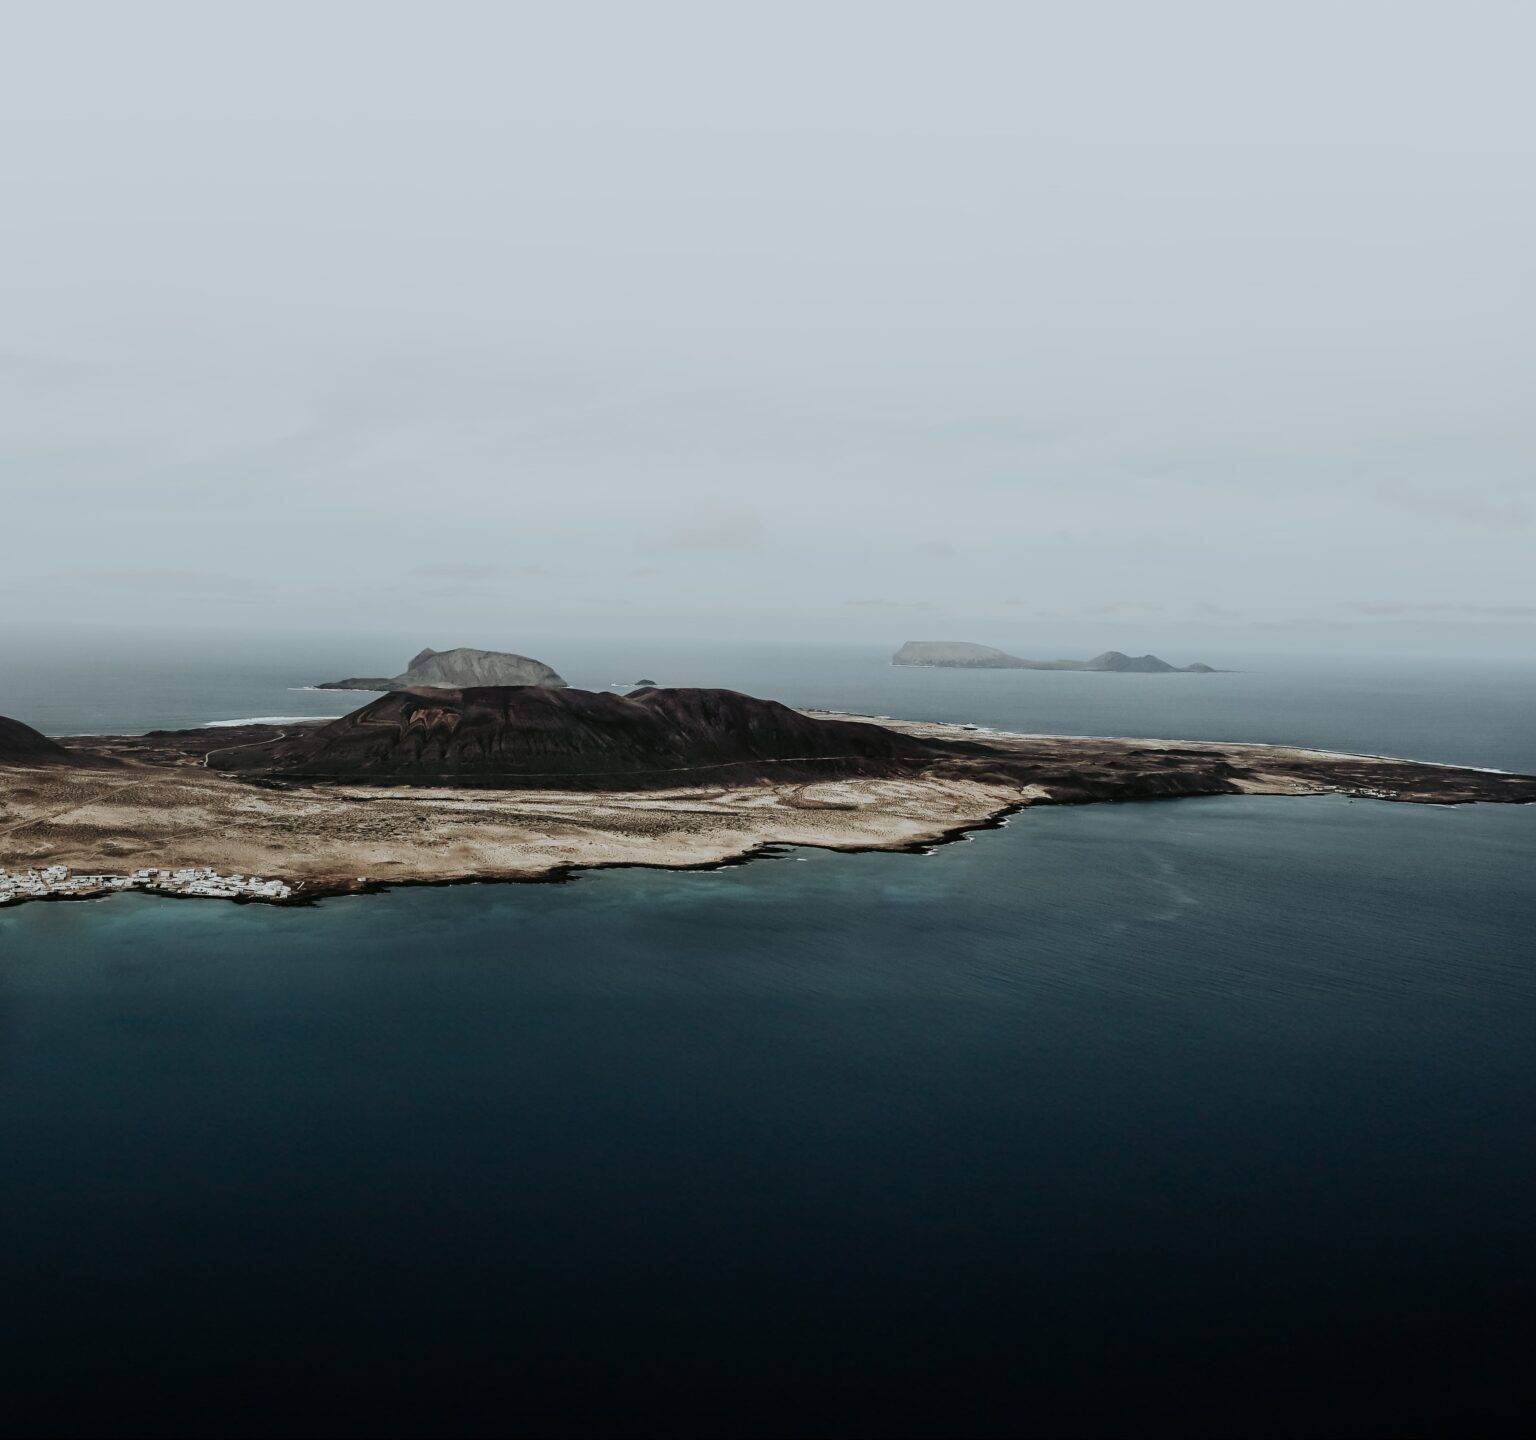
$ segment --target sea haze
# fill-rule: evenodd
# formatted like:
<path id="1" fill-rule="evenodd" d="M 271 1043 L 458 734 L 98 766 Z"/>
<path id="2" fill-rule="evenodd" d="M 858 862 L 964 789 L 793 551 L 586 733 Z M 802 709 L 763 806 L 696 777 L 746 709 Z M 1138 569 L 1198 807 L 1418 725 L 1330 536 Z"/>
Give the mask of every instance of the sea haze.
<path id="1" fill-rule="evenodd" d="M 549 661 L 573 686 L 626 689 L 642 677 L 666 685 L 724 686 L 795 704 L 1037 732 L 1285 743 L 1536 772 L 1536 663 L 1391 657 L 1278 657 L 1207 652 L 1167 655 L 1178 664 L 1201 657 L 1234 670 L 1220 675 L 1135 675 L 908 668 L 890 665 L 891 645 L 723 643 L 676 640 L 606 642 L 515 635 L 474 638 Z M 370 694 L 304 688 L 347 674 L 395 674 L 428 639 L 445 645 L 461 637 L 242 634 L 236 638 L 205 632 L 59 631 L 57 639 L 34 630 L 0 627 L 0 711 L 50 734 L 132 732 L 242 720 L 333 716 L 368 702 Z"/>
<path id="2" fill-rule="evenodd" d="M 229 1433 L 1361 1434 L 1514 1432 L 1530 1414 L 1536 1095 L 1536 807 L 1428 808 L 1345 799 L 1222 798 L 1030 811 L 927 856 L 791 852 L 709 873 L 601 871 L 566 884 L 405 889 L 294 910 L 125 897 L 0 914 L 0 1218 L 6 1327 L 0 1382 L 7 1433 L 202 1433 L 212 1412 Z M 529 645 L 574 682 L 724 683 L 796 701 L 1021 729 L 1271 739 L 1536 770 L 1528 719 L 1536 676 L 1460 665 L 1271 666 L 1228 677 L 893 671 L 883 650 Z M 305 713 L 304 682 L 408 659 L 418 645 L 321 639 L 297 656 L 264 641 L 230 664 L 173 653 L 161 672 L 103 659 L 92 679 L 39 654 L 0 667 L 0 711 L 61 732 Z"/>

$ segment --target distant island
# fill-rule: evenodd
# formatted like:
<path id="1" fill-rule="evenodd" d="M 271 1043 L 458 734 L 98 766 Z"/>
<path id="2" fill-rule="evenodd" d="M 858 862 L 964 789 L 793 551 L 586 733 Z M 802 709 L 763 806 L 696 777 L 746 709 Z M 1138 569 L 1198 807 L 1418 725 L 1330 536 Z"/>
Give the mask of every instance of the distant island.
<path id="1" fill-rule="evenodd" d="M 0 907 L 34 899 L 82 899 L 132 889 L 173 896 L 285 904 L 401 883 L 550 879 L 593 866 L 713 867 L 783 844 L 846 850 L 906 850 L 944 842 L 1026 807 L 1206 795 L 1346 795 L 1415 803 L 1536 802 L 1536 777 L 1272 745 L 1017 735 L 951 725 L 806 711 L 728 690 L 648 688 L 625 694 L 524 685 L 458 688 L 422 687 L 385 694 L 338 720 L 51 739 L 16 721 L 0 719 Z"/>
<path id="2" fill-rule="evenodd" d="M 1136 658 L 1117 651 L 1108 651 L 1088 660 L 1038 660 L 1019 657 L 993 647 L 965 642 L 907 641 L 893 657 L 892 664 L 905 666 L 945 668 L 1005 669 L 1122 673 L 1219 673 L 1214 668 L 1201 662 L 1178 668 L 1150 653 Z"/>
<path id="3" fill-rule="evenodd" d="M 531 685 L 562 689 L 568 684 L 553 668 L 543 662 L 518 654 L 460 647 L 441 652 L 426 648 L 413 657 L 405 671 L 393 678 L 355 677 L 318 684 L 313 688 L 326 689 L 389 692 L 415 687 L 447 688 Z"/>

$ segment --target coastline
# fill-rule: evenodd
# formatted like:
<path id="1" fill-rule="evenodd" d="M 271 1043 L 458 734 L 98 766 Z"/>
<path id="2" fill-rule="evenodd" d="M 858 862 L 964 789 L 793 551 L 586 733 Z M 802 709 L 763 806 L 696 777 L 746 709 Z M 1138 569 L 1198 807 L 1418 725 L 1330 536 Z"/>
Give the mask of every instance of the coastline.
<path id="1" fill-rule="evenodd" d="M 881 721 L 894 732 L 952 743 L 936 764 L 899 775 L 776 779 L 770 766 L 749 779 L 680 778 L 670 789 L 536 789 L 286 782 L 207 769 L 197 731 L 139 737 L 72 737 L 77 747 L 111 763 L 87 766 L 0 768 L 0 867 L 15 874 L 47 865 L 101 877 L 147 867 L 275 877 L 291 889 L 285 896 L 168 895 L 292 906 L 341 895 L 376 893 L 400 885 L 565 882 L 586 869 L 637 868 L 702 871 L 743 864 L 792 847 L 857 852 L 925 853 L 1006 821 L 1033 805 L 1104 803 L 1218 794 L 1293 795 L 1335 793 L 1409 803 L 1536 802 L 1536 779 L 1442 764 L 1263 745 L 972 732 L 948 723 Z M 114 888 L 80 894 L 14 894 L 0 912 L 31 900 L 105 898 Z M 168 894 L 146 885 L 135 893 Z"/>
<path id="2" fill-rule="evenodd" d="M 810 841 L 761 840 L 747 849 L 710 860 L 674 862 L 653 859 L 595 861 L 554 866 L 542 872 L 478 873 L 438 877 L 408 876 L 310 885 L 280 899 L 248 894 L 215 897 L 149 888 L 20 896 L 0 908 L 18 908 L 27 903 L 80 903 L 109 900 L 118 894 L 133 894 L 156 900 L 191 901 L 220 898 L 230 904 L 293 908 L 310 908 L 328 899 L 388 893 L 401 888 L 444 888 L 477 885 L 537 885 L 570 883 L 585 874 L 611 870 L 649 870 L 673 873 L 713 873 L 790 855 L 794 850 L 808 849 L 844 854 L 895 854 L 922 856 L 967 840 L 976 833 L 1005 827 L 1012 817 L 1031 807 L 1029 800 L 1007 803 L 996 812 L 924 838 L 903 842 L 856 844 L 821 844 Z"/>

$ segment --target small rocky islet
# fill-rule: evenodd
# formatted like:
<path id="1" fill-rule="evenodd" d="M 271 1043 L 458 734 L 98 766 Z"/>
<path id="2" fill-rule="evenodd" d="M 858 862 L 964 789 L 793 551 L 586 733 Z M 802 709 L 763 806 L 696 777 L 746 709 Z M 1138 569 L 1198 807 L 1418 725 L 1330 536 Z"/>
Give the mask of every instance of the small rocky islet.
<path id="1" fill-rule="evenodd" d="M 427 647 L 414 656 L 402 673 L 393 677 L 354 677 L 317 684 L 315 689 L 326 689 L 389 692 L 416 687 L 439 688 L 459 688 L 469 686 L 515 686 L 532 685 L 550 688 L 564 688 L 567 683 L 553 668 L 541 661 L 515 653 L 459 647 L 440 652 Z"/>

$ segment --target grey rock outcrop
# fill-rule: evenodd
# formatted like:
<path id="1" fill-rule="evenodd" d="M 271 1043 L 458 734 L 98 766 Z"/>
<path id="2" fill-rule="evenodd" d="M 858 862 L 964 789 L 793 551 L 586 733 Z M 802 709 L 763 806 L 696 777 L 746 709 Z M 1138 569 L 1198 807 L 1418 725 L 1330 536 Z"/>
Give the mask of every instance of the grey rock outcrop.
<path id="1" fill-rule="evenodd" d="M 468 687 L 533 685 L 552 689 L 565 687 L 567 683 L 553 668 L 541 661 L 517 654 L 459 647 L 443 652 L 425 648 L 413 658 L 405 671 L 394 677 L 354 677 L 321 684 L 315 688 L 388 692 L 419 688 L 459 689 Z"/>

